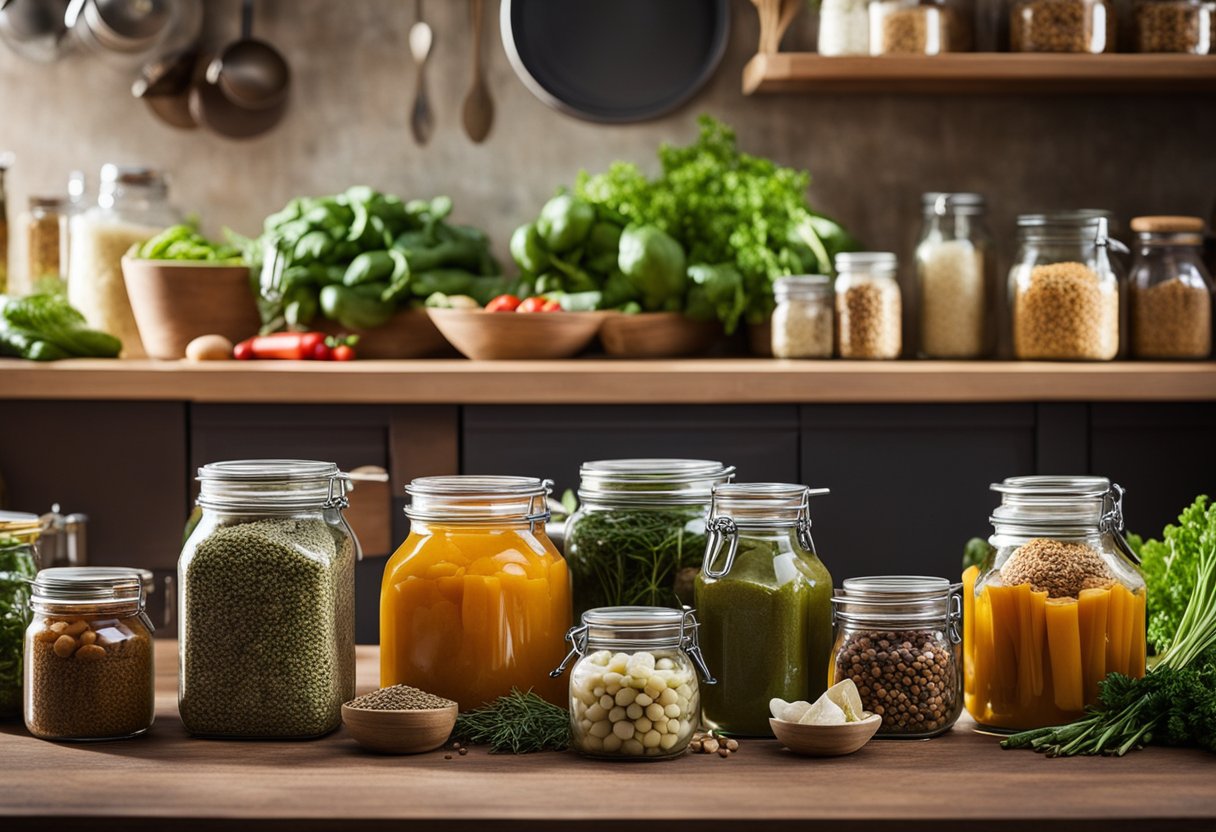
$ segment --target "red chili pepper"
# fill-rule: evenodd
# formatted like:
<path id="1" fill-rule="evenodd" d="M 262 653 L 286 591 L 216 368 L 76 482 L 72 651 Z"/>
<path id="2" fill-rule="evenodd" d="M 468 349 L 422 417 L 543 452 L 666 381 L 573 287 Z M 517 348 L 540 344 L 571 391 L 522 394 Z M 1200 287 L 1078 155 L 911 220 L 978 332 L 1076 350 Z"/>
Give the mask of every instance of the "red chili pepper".
<path id="1" fill-rule="evenodd" d="M 311 360 L 328 358 L 328 348 L 325 343 L 326 335 L 318 332 L 282 332 L 269 335 L 257 336 L 244 343 L 249 343 L 253 358 L 262 359 Z"/>
<path id="2" fill-rule="evenodd" d="M 249 338 L 236 344 L 233 349 L 233 357 L 238 360 L 250 360 L 255 357 L 252 346 L 253 338 Z"/>
<path id="3" fill-rule="evenodd" d="M 486 305 L 485 310 L 492 312 L 514 312 L 521 305 L 521 301 L 517 296 L 509 294 L 504 294 L 494 298 Z"/>

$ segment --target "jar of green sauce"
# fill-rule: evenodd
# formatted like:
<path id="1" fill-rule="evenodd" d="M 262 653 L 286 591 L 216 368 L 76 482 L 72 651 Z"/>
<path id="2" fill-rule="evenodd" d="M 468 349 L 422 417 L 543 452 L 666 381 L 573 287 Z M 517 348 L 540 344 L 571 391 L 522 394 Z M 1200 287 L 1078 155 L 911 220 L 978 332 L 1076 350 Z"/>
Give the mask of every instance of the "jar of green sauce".
<path id="1" fill-rule="evenodd" d="M 705 725 L 728 734 L 743 736 L 770 736 L 768 702 L 773 698 L 813 701 L 826 689 L 832 634 L 832 578 L 816 554 L 810 531 L 809 498 L 829 492 L 794 484 L 750 483 L 720 485 L 713 490 L 707 547 L 695 588 L 702 651 L 708 665 L 713 668 L 719 684 L 702 691 L 702 718 Z"/>
<path id="2" fill-rule="evenodd" d="M 573 580 L 573 597 L 576 617 L 591 608 L 618 606 L 658 606 L 676 608 L 692 603 L 692 588 L 706 547 L 706 526 L 713 486 L 731 481 L 735 467 L 709 460 L 638 458 L 586 462 L 580 467 L 579 508 L 568 520 L 564 530 L 564 552 Z"/>

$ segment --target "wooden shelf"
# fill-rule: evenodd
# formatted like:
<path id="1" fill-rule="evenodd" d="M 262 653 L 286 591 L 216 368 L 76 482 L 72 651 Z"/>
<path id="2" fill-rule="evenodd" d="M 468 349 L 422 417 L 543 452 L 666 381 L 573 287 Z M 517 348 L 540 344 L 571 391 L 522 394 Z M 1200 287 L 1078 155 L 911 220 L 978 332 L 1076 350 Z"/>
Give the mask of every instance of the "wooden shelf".
<path id="1" fill-rule="evenodd" d="M 1216 93 L 1216 56 L 1153 54 L 1120 54 L 1098 55 L 1000 53 L 958 53 L 935 56 L 854 56 L 826 57 L 813 53 L 778 53 L 757 53 L 744 68 L 743 89 L 745 94 L 791 92 L 816 93 L 935 93 L 939 94 L 1066 93 Z"/>
<path id="2" fill-rule="evenodd" d="M 591 358 L 559 361 L 485 361 L 445 360 L 326 362 L 204 362 L 129 360 L 71 360 L 45 364 L 0 358 L 0 399 L 223 402 L 232 403 L 456 404 L 905 403 L 1093 401 L 1216 401 L 1216 362 L 1142 362 L 1074 363 L 973 361 L 788 361 L 765 359 L 612 360 Z"/>

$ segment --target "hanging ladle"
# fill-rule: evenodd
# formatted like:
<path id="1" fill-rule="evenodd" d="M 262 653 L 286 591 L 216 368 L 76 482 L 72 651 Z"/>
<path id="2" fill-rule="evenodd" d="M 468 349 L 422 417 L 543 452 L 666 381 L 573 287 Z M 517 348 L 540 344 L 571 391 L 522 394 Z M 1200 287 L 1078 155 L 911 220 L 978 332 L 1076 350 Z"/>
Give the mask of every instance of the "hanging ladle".
<path id="1" fill-rule="evenodd" d="M 234 104 L 247 109 L 268 109 L 281 104 L 287 96 L 291 78 L 290 68 L 281 54 L 268 43 L 252 38 L 253 0 L 243 0 L 241 12 L 241 38 L 225 48 L 207 67 L 206 80 L 214 85 Z"/>

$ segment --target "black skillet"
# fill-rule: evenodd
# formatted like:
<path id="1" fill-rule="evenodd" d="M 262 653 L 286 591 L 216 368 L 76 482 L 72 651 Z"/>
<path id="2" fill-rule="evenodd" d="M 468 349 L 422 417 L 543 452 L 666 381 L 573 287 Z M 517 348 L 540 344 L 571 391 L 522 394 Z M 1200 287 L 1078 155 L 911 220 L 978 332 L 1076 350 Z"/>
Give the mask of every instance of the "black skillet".
<path id="1" fill-rule="evenodd" d="M 724 54 L 729 32 L 729 0 L 501 0 L 501 27 L 503 42 L 513 68 L 533 94 L 557 110 L 589 121 L 619 123 L 649 120 L 670 112 L 690 99 L 711 77 Z"/>

